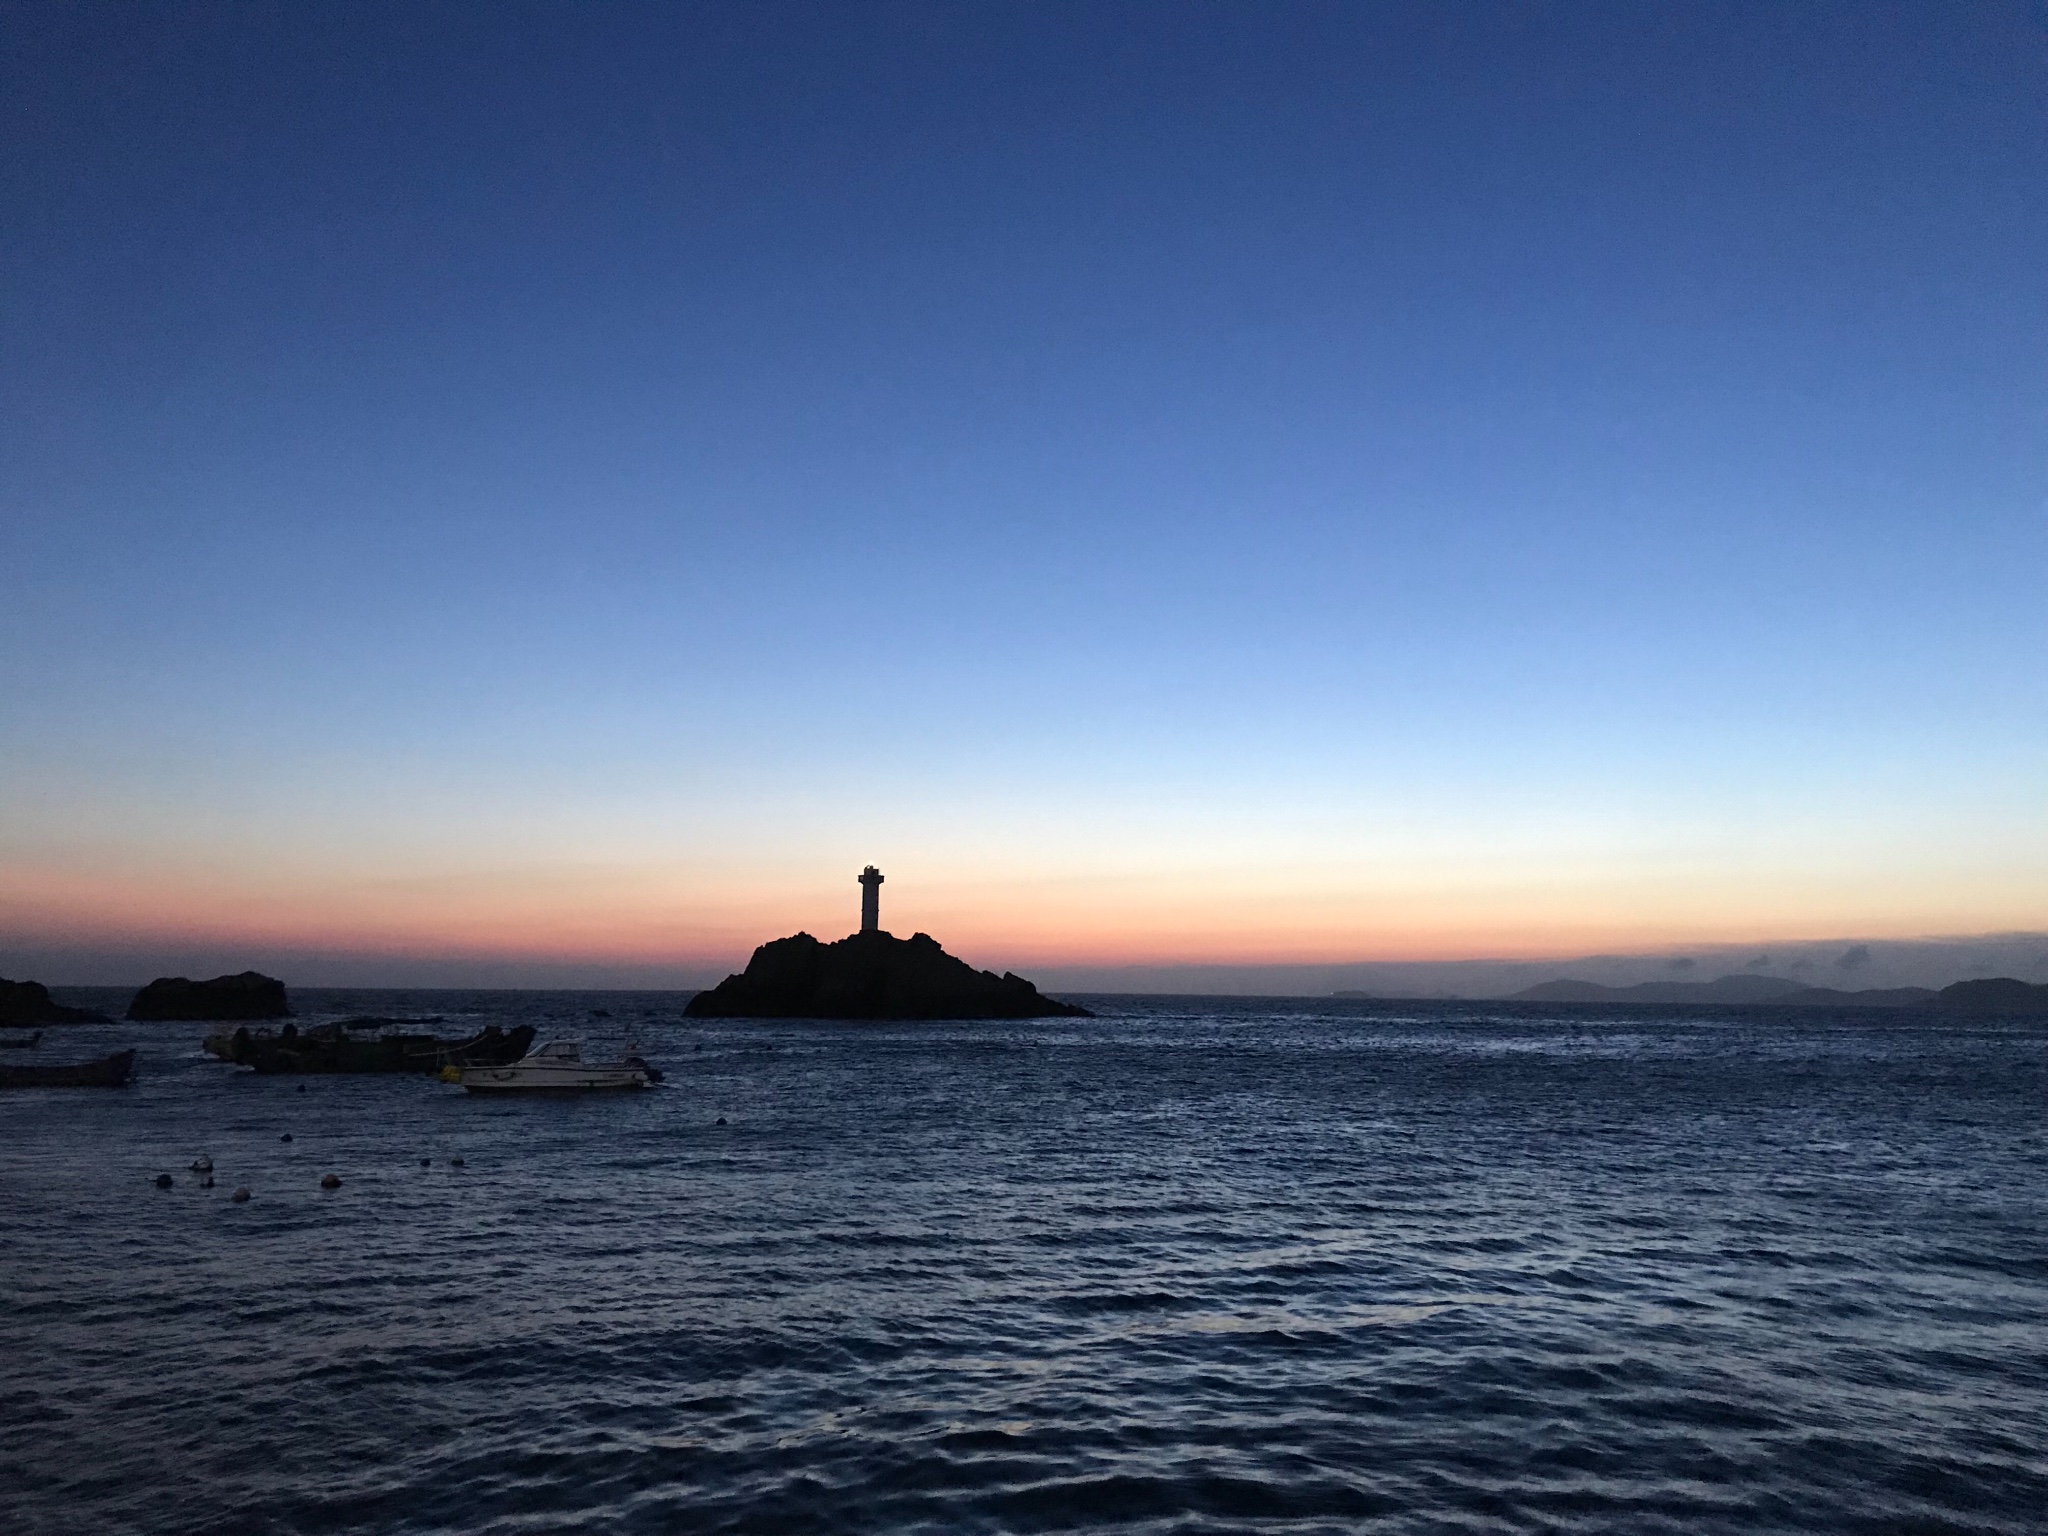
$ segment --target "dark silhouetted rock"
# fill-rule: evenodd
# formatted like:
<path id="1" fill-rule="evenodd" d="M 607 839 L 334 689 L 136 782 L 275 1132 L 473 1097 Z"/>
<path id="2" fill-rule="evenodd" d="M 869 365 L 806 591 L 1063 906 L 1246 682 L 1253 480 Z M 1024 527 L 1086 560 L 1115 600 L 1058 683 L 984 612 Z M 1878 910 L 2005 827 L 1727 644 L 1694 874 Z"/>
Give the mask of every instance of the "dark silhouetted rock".
<path id="1" fill-rule="evenodd" d="M 249 971 L 197 982 L 181 977 L 156 979 L 140 991 L 131 1003 L 126 1018 L 139 1021 L 202 1021 L 280 1018 L 290 1014 L 283 982 Z"/>
<path id="2" fill-rule="evenodd" d="M 17 1025 L 63 1023 L 108 1022 L 105 1015 L 89 1010 L 66 1007 L 52 1001 L 45 986 L 35 981 L 13 982 L 0 977 L 0 1025 Z"/>
<path id="3" fill-rule="evenodd" d="M 2001 977 L 1963 981 L 1942 989 L 1935 999 L 1935 1006 L 1945 1011 L 1976 1014 L 2038 1016 L 2048 1015 L 2048 984 L 2032 984 L 2013 978 Z"/>
<path id="4" fill-rule="evenodd" d="M 737 1018 L 924 1019 L 1015 1019 L 1090 1015 L 1087 1009 L 1044 997 L 1029 980 L 977 970 L 945 952 L 933 938 L 920 932 L 906 941 L 876 929 L 826 945 L 805 932 L 759 946 L 745 971 L 692 998 L 684 1011 L 692 1017 Z"/>

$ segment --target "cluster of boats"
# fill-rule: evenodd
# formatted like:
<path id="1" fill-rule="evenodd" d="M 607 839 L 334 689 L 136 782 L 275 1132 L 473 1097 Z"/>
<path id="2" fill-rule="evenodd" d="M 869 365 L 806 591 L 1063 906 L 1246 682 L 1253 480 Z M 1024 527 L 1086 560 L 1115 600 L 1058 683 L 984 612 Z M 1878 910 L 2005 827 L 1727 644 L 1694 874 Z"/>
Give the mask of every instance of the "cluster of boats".
<path id="1" fill-rule="evenodd" d="M 268 1074 L 426 1073 L 479 1094 L 570 1093 L 638 1089 L 662 1081 L 663 1074 L 630 1047 L 611 1059 L 585 1060 L 580 1041 L 554 1041 L 533 1049 L 535 1029 L 525 1025 L 506 1031 L 493 1025 L 467 1038 L 449 1040 L 396 1027 L 439 1020 L 352 1019 L 299 1030 L 291 1023 L 276 1031 L 240 1028 L 206 1038 L 203 1049 L 218 1059 Z M 94 1061 L 60 1065 L 0 1063 L 0 1087 L 122 1087 L 132 1076 L 136 1052 L 131 1048 Z M 0 1039 L 0 1048 L 36 1049 L 42 1038 L 40 1031 L 25 1040 Z"/>
<path id="2" fill-rule="evenodd" d="M 240 1027 L 207 1037 L 202 1048 L 218 1059 L 251 1068 L 259 1074 L 440 1073 L 446 1068 L 516 1063 L 530 1052 L 536 1031 L 528 1025 L 505 1031 L 494 1025 L 463 1039 L 445 1039 L 407 1027 L 441 1022 L 437 1019 L 398 1019 L 359 1016 L 301 1030 L 289 1022 L 277 1030 Z"/>

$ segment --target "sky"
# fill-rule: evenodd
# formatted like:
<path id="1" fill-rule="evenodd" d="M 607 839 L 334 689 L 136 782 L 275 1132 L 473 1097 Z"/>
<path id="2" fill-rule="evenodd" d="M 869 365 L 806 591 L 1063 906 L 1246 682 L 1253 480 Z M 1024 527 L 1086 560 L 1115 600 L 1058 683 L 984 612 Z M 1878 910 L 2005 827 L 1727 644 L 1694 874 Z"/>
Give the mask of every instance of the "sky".
<path id="1" fill-rule="evenodd" d="M 775 934 L 854 928 L 861 865 L 884 868 L 883 922 L 996 968 L 1082 971 L 1506 959 L 2048 930 L 2048 16 L 2038 4 L 25 5 L 6 0 L 0 73 L 0 966 L 79 984 L 246 963 L 330 980 L 714 980 Z"/>

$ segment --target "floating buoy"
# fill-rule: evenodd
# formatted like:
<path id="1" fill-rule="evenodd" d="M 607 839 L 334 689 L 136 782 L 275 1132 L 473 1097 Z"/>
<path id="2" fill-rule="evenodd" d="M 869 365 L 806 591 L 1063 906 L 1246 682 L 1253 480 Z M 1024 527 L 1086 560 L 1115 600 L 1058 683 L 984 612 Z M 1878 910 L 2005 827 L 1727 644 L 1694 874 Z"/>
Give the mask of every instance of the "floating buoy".
<path id="1" fill-rule="evenodd" d="M 462 1077 L 462 1068 L 455 1064 L 451 1063 L 443 1066 L 438 1075 L 441 1082 L 453 1084 L 460 1084 Z"/>
<path id="2" fill-rule="evenodd" d="M 157 1175 L 154 1181 L 156 1187 L 160 1189 L 168 1189 L 172 1187 L 173 1178 L 167 1173 Z"/>
<path id="3" fill-rule="evenodd" d="M 212 1172 L 213 1164 L 210 1157 L 202 1154 L 190 1165 L 191 1171 L 204 1174 Z"/>
<path id="4" fill-rule="evenodd" d="M 427 1167 L 431 1165 L 431 1159 L 427 1158 L 421 1158 L 418 1164 L 422 1167 Z"/>
<path id="5" fill-rule="evenodd" d="M 302 1093 L 307 1091 L 306 1085 L 302 1084 L 297 1085 L 296 1091 Z"/>
<path id="6" fill-rule="evenodd" d="M 293 1141 L 293 1136 L 289 1133 L 285 1133 L 280 1138 L 280 1142 L 289 1143 Z"/>
<path id="7" fill-rule="evenodd" d="M 251 1199 L 251 1191 L 246 1187 L 238 1187 L 230 1198 L 235 1203 L 245 1203 Z"/>
<path id="8" fill-rule="evenodd" d="M 715 1123 L 720 1126 L 724 1126 L 728 1124 L 726 1117 L 720 1116 Z"/>
<path id="9" fill-rule="evenodd" d="M 451 1166 L 461 1167 L 465 1165 L 465 1159 L 458 1156 L 450 1159 Z"/>
<path id="10" fill-rule="evenodd" d="M 338 1176 L 329 1172 L 320 1179 L 320 1187 L 326 1190 L 331 1190 L 341 1188 L 342 1181 Z"/>

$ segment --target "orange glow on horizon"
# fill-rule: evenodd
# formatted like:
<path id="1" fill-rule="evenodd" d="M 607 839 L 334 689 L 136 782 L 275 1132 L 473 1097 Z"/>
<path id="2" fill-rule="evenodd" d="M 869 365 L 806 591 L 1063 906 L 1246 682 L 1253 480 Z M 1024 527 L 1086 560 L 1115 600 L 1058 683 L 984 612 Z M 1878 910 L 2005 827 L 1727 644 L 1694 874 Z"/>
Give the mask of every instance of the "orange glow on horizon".
<path id="1" fill-rule="evenodd" d="M 1113 879 L 991 883 L 896 877 L 883 889 L 882 926 L 900 935 L 925 930 L 960 957 L 987 968 L 1312 964 L 1556 958 L 1696 945 L 1796 943 L 1847 934 L 1893 939 L 2038 926 L 2014 892 L 1978 885 L 1931 910 L 1924 885 L 1908 895 L 1837 879 L 1778 884 L 1764 901 L 1727 883 L 1630 880 L 1444 882 L 1434 889 L 1287 888 L 1276 878 L 1235 888 L 1204 880 Z M 314 880 L 51 869 L 0 871 L 0 923 L 13 940 L 67 945 L 242 948 L 430 959 L 734 968 L 761 942 L 800 930 L 833 940 L 858 927 L 858 886 L 819 892 L 810 881 L 767 888 L 666 870 L 588 867 L 397 879 Z"/>

